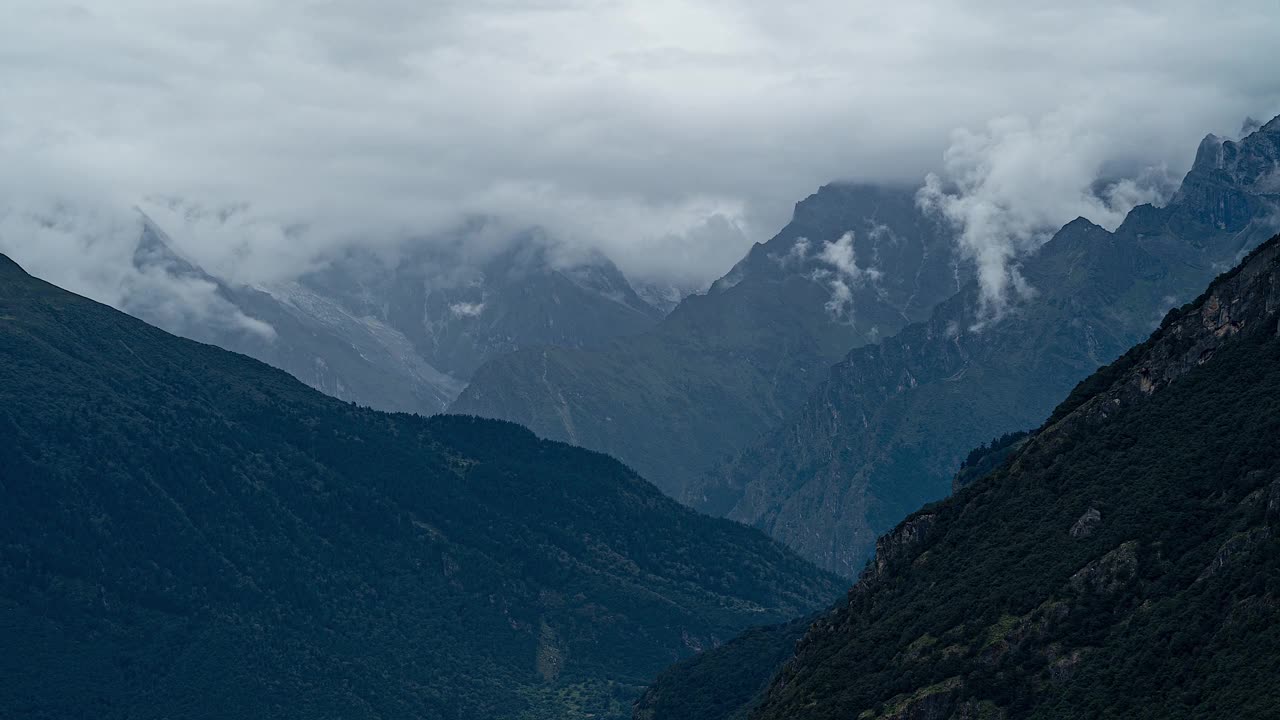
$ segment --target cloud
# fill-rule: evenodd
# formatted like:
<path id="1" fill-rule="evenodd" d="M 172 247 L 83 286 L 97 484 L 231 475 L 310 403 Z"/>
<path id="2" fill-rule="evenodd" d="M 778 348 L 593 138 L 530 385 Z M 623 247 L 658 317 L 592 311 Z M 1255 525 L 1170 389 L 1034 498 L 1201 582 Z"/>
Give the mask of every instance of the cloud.
<path id="1" fill-rule="evenodd" d="M 814 271 L 811 277 L 820 282 L 825 282 L 830 286 L 832 293 L 830 300 L 825 304 L 825 309 L 835 317 L 847 317 L 852 315 L 855 310 L 853 306 L 853 289 L 878 281 L 883 274 L 878 269 L 871 267 L 859 267 L 853 245 L 854 233 L 849 230 L 834 242 L 827 241 L 814 259 L 828 266 Z M 806 251 L 808 247 L 808 241 L 802 238 L 797 241 L 795 248 L 800 248 L 802 242 Z"/>
<path id="2" fill-rule="evenodd" d="M 172 272 L 160 263 L 134 263 L 134 257 L 143 228 L 142 216 L 135 211 L 108 206 L 79 206 L 73 211 L 65 206 L 24 204 L 24 210 L 0 209 L 0 251 L 20 259 L 27 271 L 60 286 L 118 308 L 151 319 L 167 329 L 181 333 L 194 329 L 250 333 L 271 341 L 276 333 L 270 325 L 247 316 L 220 294 L 217 284 L 208 278 Z"/>
<path id="3" fill-rule="evenodd" d="M 1051 114 L 1037 122 L 1015 116 L 992 120 L 981 133 L 961 129 L 953 133 L 951 146 L 944 153 L 942 171 L 929 174 L 916 199 L 922 209 L 940 215 L 958 228 L 960 249 L 977 266 L 984 315 L 998 318 L 1012 296 L 1027 296 L 1035 293 L 1019 272 L 1018 260 L 1034 251 L 1062 225 L 1080 216 L 1113 230 L 1135 204 L 1164 201 L 1174 186 L 1166 171 L 1156 167 L 1144 168 L 1137 176 L 1107 183 L 1099 190 L 1098 182 L 1115 162 L 1125 160 L 1119 151 L 1127 133 L 1115 136 L 1093 116 L 1078 110 Z"/>
<path id="4" fill-rule="evenodd" d="M 450 304 L 449 308 L 452 314 L 457 317 L 477 317 L 482 314 L 485 306 L 483 302 L 476 303 L 464 302 Z"/>
<path id="5" fill-rule="evenodd" d="M 0 192 L 17 186 L 38 207 L 176 208 L 162 222 L 186 256 L 233 281 L 285 281 L 353 246 L 394 248 L 407 239 L 437 237 L 471 216 L 500 217 L 513 227 L 541 226 L 568 249 L 601 250 L 637 279 L 706 284 L 783 225 L 794 201 L 833 178 L 917 181 L 942 158 L 951 130 L 1014 114 L 1029 118 L 1025 133 L 1053 138 L 1054 116 L 1083 107 L 1058 142 L 1082 142 L 1089 157 L 1113 155 L 1123 160 L 1120 177 L 1150 165 L 1184 169 L 1204 132 L 1230 133 L 1244 116 L 1280 111 L 1280 85 L 1269 63 L 1280 22 L 1271 0 L 1233 3 L 1229 11 L 1194 1 L 1053 4 L 989 0 L 974 2 L 722 2 L 718 0 L 542 0 L 517 3 L 510 0 L 197 0 L 176 4 L 152 0 L 8 0 L 0 33 L 0 81 L 7 111 L 0 115 Z M 955 142 L 976 152 L 1009 146 L 1019 131 L 998 125 Z M 43 257 L 38 232 L 13 231 L 8 242 L 18 260 Z M 85 278 L 101 271 L 86 267 L 60 272 Z M 946 162 L 963 171 L 963 147 Z M 91 256 L 67 255 L 62 264 L 89 263 Z M 76 210 L 86 218 L 108 219 L 98 210 Z M 0 203 L 17 209 L 15 194 L 3 194 Z M 993 189 L 998 174 L 975 188 Z"/>

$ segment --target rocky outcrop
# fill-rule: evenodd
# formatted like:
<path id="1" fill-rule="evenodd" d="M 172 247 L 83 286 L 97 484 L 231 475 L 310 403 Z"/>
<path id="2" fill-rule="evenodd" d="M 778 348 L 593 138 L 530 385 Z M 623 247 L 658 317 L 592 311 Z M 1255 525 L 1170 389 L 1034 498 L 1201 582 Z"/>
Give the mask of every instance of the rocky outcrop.
<path id="1" fill-rule="evenodd" d="M 1222 545 L 1210 563 L 1198 577 L 1197 582 L 1205 580 L 1212 577 L 1250 553 L 1264 542 L 1273 536 L 1270 527 L 1259 527 L 1236 535 Z"/>
<path id="2" fill-rule="evenodd" d="M 1134 579 L 1138 568 L 1137 542 L 1131 541 L 1125 543 L 1096 560 L 1091 562 L 1072 576 L 1069 582 L 1071 588 L 1078 593 L 1091 593 L 1097 595 L 1111 595 L 1123 588 L 1128 582 Z"/>
<path id="3" fill-rule="evenodd" d="M 920 514 L 902 523 L 891 532 L 877 540 L 875 556 L 864 570 L 855 589 L 865 589 L 885 576 L 890 567 L 913 555 L 915 551 L 927 538 L 937 519 L 934 514 Z"/>
<path id="4" fill-rule="evenodd" d="M 1081 539 L 1089 537 L 1096 529 L 1100 525 L 1102 517 L 1100 511 L 1095 508 L 1089 508 L 1073 525 L 1069 531 L 1071 538 Z"/>

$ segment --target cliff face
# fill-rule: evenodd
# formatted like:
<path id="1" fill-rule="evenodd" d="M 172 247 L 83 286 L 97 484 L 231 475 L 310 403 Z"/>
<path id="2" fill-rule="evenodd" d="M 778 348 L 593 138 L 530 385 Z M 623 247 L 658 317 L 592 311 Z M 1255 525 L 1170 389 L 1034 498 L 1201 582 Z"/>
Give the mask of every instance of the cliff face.
<path id="1" fill-rule="evenodd" d="M 1280 123 L 1274 121 L 1239 143 L 1207 138 L 1175 199 L 1164 209 L 1141 205 L 1113 234 L 1080 218 L 1061 229 L 1022 269 L 1036 295 L 1016 304 L 1002 320 L 984 323 L 972 284 L 936 307 L 930 318 L 874 345 L 853 350 L 837 364 L 789 421 L 753 442 L 738 457 L 694 483 L 682 499 L 697 508 L 759 527 L 823 566 L 851 577 L 860 570 L 877 536 L 920 505 L 944 496 L 967 450 L 997 435 L 1038 425 L 1076 382 L 1147 336 L 1170 305 L 1191 299 L 1211 278 L 1276 230 L 1280 218 L 1280 197 L 1273 179 L 1280 164 Z"/>

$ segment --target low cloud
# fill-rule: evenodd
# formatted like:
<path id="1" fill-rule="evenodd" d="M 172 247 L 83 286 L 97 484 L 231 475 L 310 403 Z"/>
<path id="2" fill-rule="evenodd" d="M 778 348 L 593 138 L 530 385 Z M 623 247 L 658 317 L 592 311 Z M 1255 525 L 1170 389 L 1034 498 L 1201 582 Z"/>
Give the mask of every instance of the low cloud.
<path id="1" fill-rule="evenodd" d="M 1007 294 L 1019 254 L 1034 246 L 1039 228 L 1065 214 L 1042 206 L 1023 219 L 1007 217 L 1012 203 L 1040 200 L 1009 184 L 1017 174 L 1076 194 L 1100 156 L 1121 156 L 1125 167 L 1099 169 L 1103 176 L 1132 177 L 1149 165 L 1185 169 L 1203 133 L 1231 134 L 1245 115 L 1268 117 L 1280 110 L 1280 84 L 1270 64 L 1280 23 L 1272 0 L 1234 3 L 1229 12 L 1193 0 L 1074 3 L 1068 6 L 996 0 L 909 3 L 649 1 L 331 0 L 211 2 L 9 0 L 0 29 L 0 81 L 7 111 L 0 115 L 0 202 L 11 216 L 4 247 L 16 257 L 117 301 L 99 247 L 88 253 L 19 222 L 50 205 L 80 215 L 79 233 L 113 236 L 135 205 L 156 217 L 185 255 L 226 280 L 249 283 L 286 281 L 358 247 L 393 254 L 406 243 L 447 236 L 471 217 L 499 218 L 513 228 L 543 227 L 565 253 L 601 251 L 639 281 L 703 287 L 785 223 L 794 202 L 833 178 L 917 183 L 930 169 L 939 172 L 932 200 L 945 214 L 974 228 L 966 243 L 985 268 L 992 299 Z M 1021 128 L 1004 120 L 954 140 L 943 169 L 937 168 L 951 130 L 1010 115 L 1026 117 Z M 1054 152 L 1041 162 L 1009 157 L 1038 143 Z M 1136 199 L 1127 186 L 1101 204 L 1111 210 Z M 1057 163 L 1072 175 L 1070 182 L 1050 180 Z"/>
<path id="2" fill-rule="evenodd" d="M 916 200 L 922 209 L 945 219 L 958 229 L 961 253 L 975 264 L 981 289 L 982 311 L 987 318 L 1000 317 L 1011 299 L 1035 293 L 1019 272 L 1019 260 L 1032 253 L 1062 225 L 1080 216 L 1113 230 L 1136 204 L 1164 202 L 1174 185 L 1167 171 L 1155 167 L 1142 168 L 1136 176 L 1098 185 L 1122 154 L 1118 150 L 1123 141 L 1077 113 L 1059 112 L 1035 122 L 1020 116 L 990 121 L 982 131 L 956 130 L 944 155 L 942 171 L 928 174 Z"/>
<path id="3" fill-rule="evenodd" d="M 482 302 L 477 303 L 465 302 L 460 302 L 449 305 L 450 312 L 456 317 L 477 317 L 482 314 L 486 304 Z"/>
<path id="4" fill-rule="evenodd" d="M 143 228 L 143 217 L 139 212 L 107 206 L 69 208 L 64 205 L 26 206 L 22 209 L 0 209 L 0 251 L 19 259 L 28 272 L 72 291 L 151 320 L 171 331 L 185 333 L 194 329 L 250 333 L 270 341 L 276 334 L 270 325 L 247 316 L 220 294 L 217 283 L 208 278 L 174 272 L 160 263 L 134 262 Z"/>
<path id="5" fill-rule="evenodd" d="M 825 309 L 836 318 L 852 318 L 855 311 L 853 300 L 853 290 L 875 282 L 882 276 L 881 271 L 873 267 L 859 266 L 853 244 L 855 235 L 852 231 L 848 231 L 835 241 L 824 242 L 821 250 L 814 256 L 814 260 L 826 266 L 813 271 L 811 277 L 815 280 L 827 284 L 831 289 L 832 295 L 825 305 Z M 795 248 L 801 248 L 802 241 L 804 250 L 808 250 L 808 241 L 802 238 L 797 241 Z"/>

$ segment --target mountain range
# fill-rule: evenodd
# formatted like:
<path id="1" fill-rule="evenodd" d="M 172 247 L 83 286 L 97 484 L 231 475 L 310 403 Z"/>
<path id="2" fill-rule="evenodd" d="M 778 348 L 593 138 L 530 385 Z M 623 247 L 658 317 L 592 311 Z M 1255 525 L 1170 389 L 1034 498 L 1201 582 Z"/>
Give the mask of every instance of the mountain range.
<path id="1" fill-rule="evenodd" d="M 929 318 L 875 344 L 851 350 L 786 421 L 755 440 L 739 456 L 694 481 L 681 498 L 693 507 L 759 527 L 826 568 L 851 577 L 861 569 L 877 537 L 921 505 L 947 495 L 953 475 L 969 449 L 990 438 L 1037 425 L 1076 383 L 1148 335 L 1168 308 L 1194 297 L 1213 276 L 1234 265 L 1246 252 L 1280 228 L 1280 117 L 1237 142 L 1209 136 L 1200 144 L 1193 166 L 1166 206 L 1138 205 L 1112 233 L 1082 218 L 1067 224 L 1021 265 L 1020 273 L 1033 290 L 1030 297 L 1013 298 L 1003 318 L 986 318 L 976 281 L 934 307 Z"/>
<path id="2" fill-rule="evenodd" d="M 1197 299 L 1167 315 L 1152 336 L 1076 386 L 1037 430 L 976 451 L 970 464 L 994 469 L 962 483 L 954 496 L 917 510 L 876 542 L 876 552 L 845 600 L 815 619 L 758 630 L 667 670 L 636 706 L 636 720 L 823 718 L 883 720 L 1105 717 L 1126 718 L 1270 718 L 1280 700 L 1280 443 L 1280 238 L 1276 235 L 1215 281 Z"/>
<path id="3" fill-rule="evenodd" d="M 839 582 L 755 530 L 692 512 L 607 456 L 544 440 L 513 424 L 473 418 L 381 413 L 327 396 L 249 357 L 170 335 L 132 317 L 34 278 L 0 255 L 0 588 L 0 716 L 36 718 L 391 717 L 624 718 L 641 686 L 665 665 L 754 626 L 811 612 L 837 596 Z"/>
<path id="4" fill-rule="evenodd" d="M 491 359 L 479 368 L 450 411 L 516 421 L 542 436 L 609 453 L 628 463 L 673 496 L 684 497 L 690 483 L 796 410 L 834 362 L 851 349 L 892 335 L 910 323 L 926 319 L 932 306 L 960 288 L 972 272 L 956 255 L 953 229 L 920 211 L 911 188 L 835 182 L 797 204 L 791 222 L 769 242 L 758 244 L 705 294 L 688 297 L 652 329 L 582 349 L 561 347 L 526 349 Z"/>
<path id="5" fill-rule="evenodd" d="M 408 244 L 391 254 L 349 249 L 295 280 L 250 286 L 215 277 L 177 252 L 174 243 L 160 226 L 144 215 L 140 239 L 133 260 L 136 270 L 210 286 L 226 307 L 209 318 L 172 317 L 173 297 L 135 298 L 122 309 L 180 335 L 243 353 L 282 369 L 329 395 L 378 409 L 429 415 L 445 411 L 483 361 L 521 348 L 546 346 L 583 347 L 649 328 L 660 320 L 662 312 L 641 298 L 614 264 L 597 252 L 562 257 L 546 234 L 532 230 L 514 234 L 491 252 L 466 257 L 467 248 L 492 234 L 479 219 L 451 236 Z M 268 332 L 255 332 L 221 321 L 230 312 L 263 325 Z"/>

